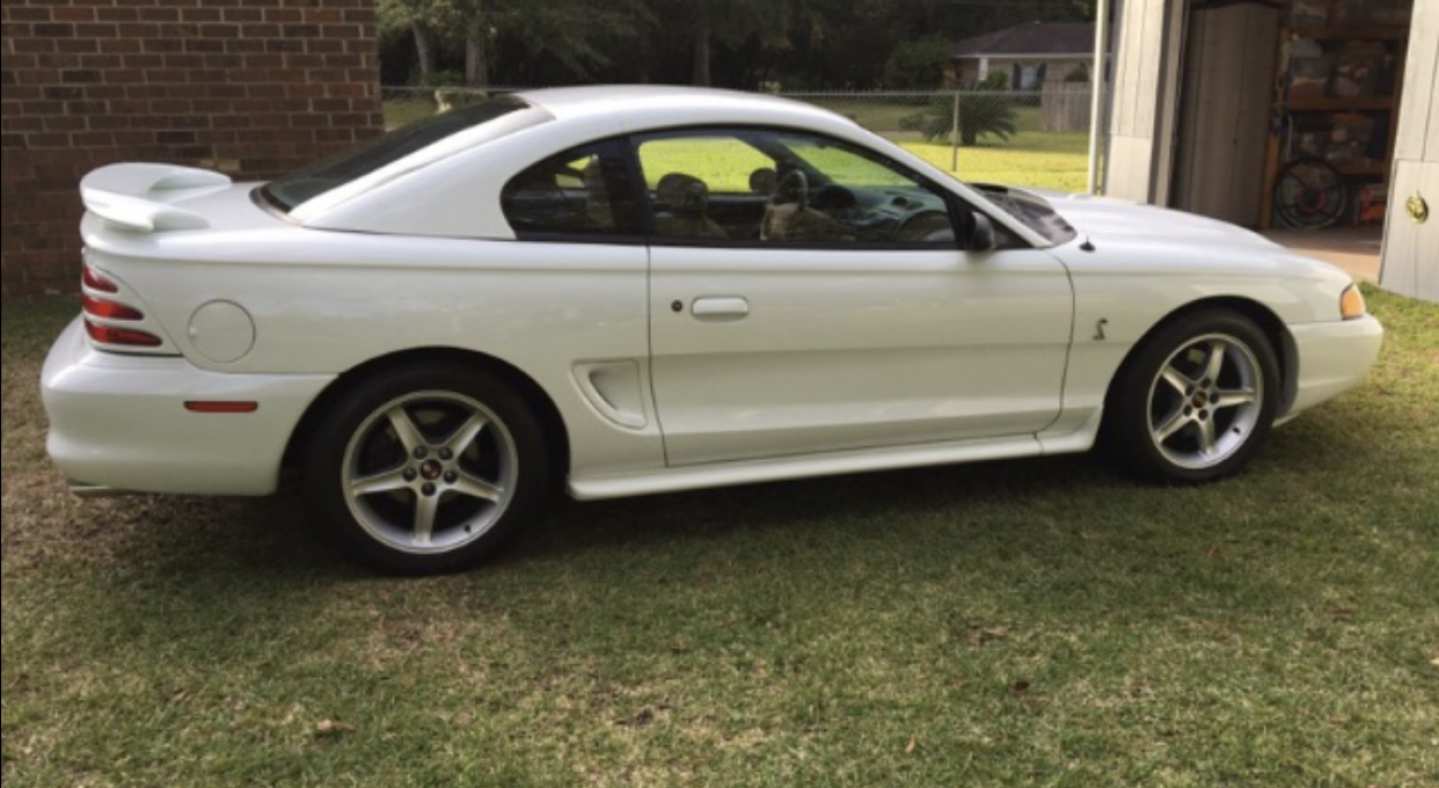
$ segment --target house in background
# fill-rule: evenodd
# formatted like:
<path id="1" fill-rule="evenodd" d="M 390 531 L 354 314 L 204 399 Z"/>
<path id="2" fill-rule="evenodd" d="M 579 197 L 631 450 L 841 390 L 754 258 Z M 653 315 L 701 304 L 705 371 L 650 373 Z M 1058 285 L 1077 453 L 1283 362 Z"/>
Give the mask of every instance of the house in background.
<path id="1" fill-rule="evenodd" d="M 1031 22 L 959 41 L 952 48 L 949 82 L 969 86 L 984 80 L 992 73 L 1002 72 L 1007 75 L 1010 89 L 1039 92 L 1044 86 L 1072 82 L 1087 82 L 1094 51 L 1094 24 L 1089 23 Z"/>

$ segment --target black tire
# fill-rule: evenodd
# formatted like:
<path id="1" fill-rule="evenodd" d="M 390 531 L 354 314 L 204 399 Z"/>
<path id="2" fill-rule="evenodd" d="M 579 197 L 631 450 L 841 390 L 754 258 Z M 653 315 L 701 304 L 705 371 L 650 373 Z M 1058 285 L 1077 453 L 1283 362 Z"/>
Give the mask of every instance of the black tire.
<path id="1" fill-rule="evenodd" d="M 1145 480 L 1173 483 L 1201 483 L 1223 478 L 1241 470 L 1262 447 L 1272 426 L 1282 393 L 1279 361 L 1270 339 L 1249 317 L 1226 308 L 1204 308 L 1181 314 L 1161 325 L 1146 338 L 1117 373 L 1108 398 L 1102 438 L 1109 456 L 1128 474 Z M 1237 442 L 1229 453 L 1215 452 L 1214 463 L 1205 467 L 1190 467 L 1178 463 L 1157 444 L 1150 419 L 1159 420 L 1151 395 L 1164 384 L 1157 379 L 1163 366 L 1174 356 L 1202 338 L 1219 336 L 1235 339 L 1251 352 L 1258 388 L 1258 409 L 1248 409 L 1243 430 L 1238 427 L 1237 416 L 1222 424 L 1219 410 L 1208 413 L 1201 407 L 1194 407 L 1194 418 L 1215 419 L 1211 429 L 1218 428 L 1222 439 Z M 1171 441 L 1198 440 L 1199 422 L 1184 427 L 1191 432 L 1177 431 Z M 1203 401 L 1174 393 L 1179 399 L 1175 409 L 1187 408 Z M 1224 375 L 1233 377 L 1238 371 L 1228 370 Z M 1228 351 L 1242 355 L 1242 348 Z"/>
<path id="2" fill-rule="evenodd" d="M 330 404 L 320 419 L 304 456 L 304 485 L 307 502 L 329 536 L 350 556 L 378 570 L 403 574 L 428 574 L 456 571 L 474 566 L 499 548 L 515 531 L 538 515 L 549 492 L 551 463 L 542 426 L 529 405 L 504 378 L 482 367 L 453 362 L 436 362 L 394 367 L 357 381 Z M 478 402 L 501 422 L 517 457 L 513 487 L 499 515 L 476 538 L 440 552 L 408 552 L 385 542 L 364 527 L 352 511 L 344 482 L 347 450 L 358 429 L 381 429 L 377 423 L 368 425 L 382 406 L 418 392 L 442 392 Z M 436 492 L 436 501 L 456 500 L 452 492 Z M 394 496 L 412 495 L 418 504 L 419 490 L 399 490 Z"/>

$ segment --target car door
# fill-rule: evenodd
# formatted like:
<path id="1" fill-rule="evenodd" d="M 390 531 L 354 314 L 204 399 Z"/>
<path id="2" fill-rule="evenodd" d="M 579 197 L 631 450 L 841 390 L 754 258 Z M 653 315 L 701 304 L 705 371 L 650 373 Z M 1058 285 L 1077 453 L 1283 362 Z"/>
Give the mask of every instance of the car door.
<path id="1" fill-rule="evenodd" d="M 748 128 L 669 131 L 632 138 L 654 214 L 651 242 L 651 364 L 653 392 L 669 464 L 678 465 L 1024 434 L 1040 430 L 1057 417 L 1071 324 L 1072 292 L 1064 269 L 1054 256 L 1011 239 L 1005 248 L 975 254 L 957 248 L 952 222 L 969 219 L 968 208 L 915 174 L 863 148 L 806 133 Z M 737 208 L 754 197 L 759 192 L 761 209 L 747 214 Z M 709 203 L 725 206 L 714 218 Z"/>

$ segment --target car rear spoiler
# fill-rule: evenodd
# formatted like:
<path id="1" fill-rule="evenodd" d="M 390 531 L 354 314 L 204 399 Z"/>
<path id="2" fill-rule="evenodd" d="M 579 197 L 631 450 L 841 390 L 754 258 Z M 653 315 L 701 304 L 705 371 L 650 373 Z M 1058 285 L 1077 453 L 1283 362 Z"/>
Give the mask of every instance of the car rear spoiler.
<path id="1" fill-rule="evenodd" d="M 201 214 L 169 204 L 177 198 L 194 195 L 193 190 L 228 186 L 232 181 L 227 175 L 209 170 L 175 165 L 147 163 L 122 163 L 104 166 L 90 172 L 81 179 L 80 192 L 86 209 L 116 226 L 129 230 L 143 232 L 206 228 L 210 224 Z"/>

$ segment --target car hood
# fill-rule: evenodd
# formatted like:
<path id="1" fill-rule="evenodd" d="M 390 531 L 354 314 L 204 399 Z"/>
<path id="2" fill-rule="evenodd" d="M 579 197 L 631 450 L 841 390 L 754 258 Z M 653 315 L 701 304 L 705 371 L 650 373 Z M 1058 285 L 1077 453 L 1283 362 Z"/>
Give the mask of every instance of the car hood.
<path id="1" fill-rule="evenodd" d="M 1190 213 L 1113 198 L 1035 191 L 1078 233 L 1075 241 L 1053 250 L 1068 263 L 1085 261 L 1087 265 L 1132 271 L 1142 269 L 1158 271 L 1261 276 L 1323 280 L 1342 286 L 1352 280 L 1349 274 L 1328 263 L 1302 255 L 1251 230 L 1230 223 Z M 1099 254 L 1087 254 L 1079 245 L 1087 240 Z"/>
<path id="2" fill-rule="evenodd" d="M 1255 232 L 1224 221 L 1185 212 L 1113 198 L 1032 190 L 1049 202 L 1053 209 L 1083 237 L 1087 237 L 1096 243 L 1129 241 L 1150 242 L 1160 239 L 1174 244 L 1214 246 L 1218 245 L 1247 247 L 1259 250 L 1277 250 L 1285 248 Z"/>

